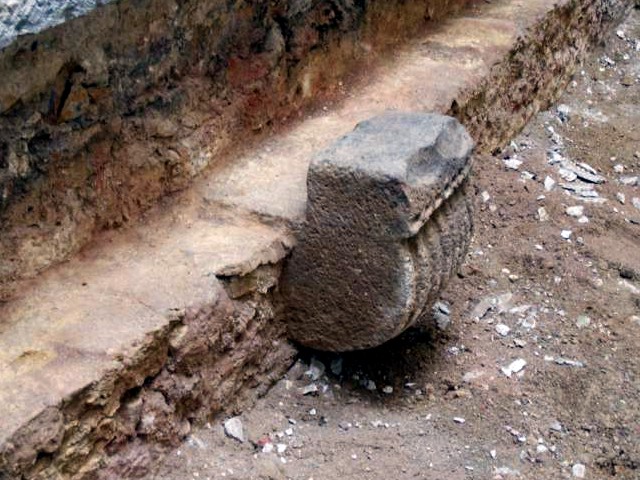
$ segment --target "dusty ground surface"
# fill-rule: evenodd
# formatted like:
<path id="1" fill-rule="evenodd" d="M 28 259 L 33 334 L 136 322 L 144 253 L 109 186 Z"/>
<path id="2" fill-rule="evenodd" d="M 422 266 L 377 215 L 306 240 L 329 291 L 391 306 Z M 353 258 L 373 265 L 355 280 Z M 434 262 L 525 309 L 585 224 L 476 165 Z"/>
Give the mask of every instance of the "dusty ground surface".
<path id="1" fill-rule="evenodd" d="M 241 443 L 224 435 L 223 418 L 192 434 L 180 449 L 171 453 L 152 478 L 160 480 L 205 479 L 475 479 L 498 478 L 553 479 L 569 478 L 640 479 L 640 183 L 632 178 L 640 174 L 640 13 L 637 9 L 603 48 L 594 52 L 556 107 L 537 116 L 510 147 L 492 157 L 479 158 L 473 180 L 477 206 L 476 235 L 466 264 L 441 297 L 450 305 L 451 325 L 443 332 L 434 328 L 417 329 L 376 350 L 340 356 L 303 352 L 298 363 L 253 409 L 240 415 L 247 441 Z M 584 162 L 596 170 L 595 176 L 569 162 Z M 575 170 L 584 179 L 605 182 L 593 184 L 575 177 Z"/>

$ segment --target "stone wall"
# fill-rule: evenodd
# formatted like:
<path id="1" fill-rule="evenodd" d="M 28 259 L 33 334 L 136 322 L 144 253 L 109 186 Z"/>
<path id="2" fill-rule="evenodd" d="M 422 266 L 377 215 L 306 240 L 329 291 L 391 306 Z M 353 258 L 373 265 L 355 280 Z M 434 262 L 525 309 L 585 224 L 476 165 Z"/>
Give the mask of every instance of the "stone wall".
<path id="1" fill-rule="evenodd" d="M 33 35 L 23 35 L 0 51 L 0 186 L 0 300 L 8 298 L 18 279 L 32 276 L 83 247 L 98 230 L 128 225 L 165 194 L 185 188 L 192 179 L 230 148 L 246 142 L 285 123 L 303 107 L 331 95 L 341 77 L 368 62 L 379 51 L 424 27 L 425 22 L 448 14 L 473 0 L 277 0 L 273 1 L 175 0 L 121 0 L 99 7 L 88 14 Z"/>

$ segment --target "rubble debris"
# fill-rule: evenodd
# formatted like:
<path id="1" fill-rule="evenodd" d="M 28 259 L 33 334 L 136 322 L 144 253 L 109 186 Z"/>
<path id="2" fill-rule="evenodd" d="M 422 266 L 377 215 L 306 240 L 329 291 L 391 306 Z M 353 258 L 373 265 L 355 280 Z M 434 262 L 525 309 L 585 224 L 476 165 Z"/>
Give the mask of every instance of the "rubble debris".
<path id="1" fill-rule="evenodd" d="M 301 394 L 307 396 L 305 395 L 310 395 L 317 394 L 319 391 L 318 386 L 315 384 L 310 384 L 306 386 L 301 388 L 300 391 Z"/>
<path id="2" fill-rule="evenodd" d="M 501 336 L 505 337 L 509 334 L 511 330 L 510 327 L 504 324 L 497 324 L 495 328 L 496 332 Z"/>
<path id="3" fill-rule="evenodd" d="M 518 373 L 524 369 L 527 364 L 526 360 L 521 358 L 511 362 L 508 366 L 500 368 L 503 374 L 510 378 L 514 373 Z"/>
<path id="4" fill-rule="evenodd" d="M 565 211 L 568 216 L 576 218 L 582 217 L 584 214 L 584 206 L 570 206 L 572 207 L 567 207 Z"/>
<path id="5" fill-rule="evenodd" d="M 442 301 L 437 301 L 434 305 L 432 309 L 433 315 L 436 325 L 439 330 L 446 330 L 451 322 L 451 314 L 450 307 L 447 303 Z"/>
<path id="6" fill-rule="evenodd" d="M 566 366 L 582 368 L 586 365 L 582 362 L 575 360 L 568 359 L 563 357 L 556 357 L 554 361 L 556 364 Z"/>
<path id="7" fill-rule="evenodd" d="M 503 161 L 503 162 L 508 169 L 514 170 L 518 170 L 523 163 L 524 162 L 516 158 L 509 158 L 504 160 Z"/>
<path id="8" fill-rule="evenodd" d="M 549 221 L 550 218 L 548 213 L 547 212 L 545 207 L 539 207 L 538 210 L 537 215 L 538 219 L 540 222 L 544 222 Z"/>
<path id="9" fill-rule="evenodd" d="M 225 434 L 229 437 L 234 439 L 243 444 L 246 440 L 246 435 L 244 429 L 243 423 L 239 417 L 234 417 L 227 419 L 224 423 L 224 428 Z"/>
<path id="10" fill-rule="evenodd" d="M 623 176 L 618 179 L 619 183 L 626 186 L 635 186 L 640 184 L 639 180 L 640 177 L 636 176 Z"/>
<path id="11" fill-rule="evenodd" d="M 553 190 L 556 184 L 556 182 L 552 177 L 548 176 L 545 177 L 544 183 L 545 191 L 547 191 L 548 192 Z"/>
<path id="12" fill-rule="evenodd" d="M 573 465 L 572 469 L 572 473 L 573 477 L 581 479 L 584 479 L 586 475 L 586 469 L 585 465 L 578 463 L 577 463 Z"/>
<path id="13" fill-rule="evenodd" d="M 585 328 L 589 327 L 591 323 L 591 318 L 586 315 L 581 315 L 577 317 L 576 326 L 579 328 Z"/>
<path id="14" fill-rule="evenodd" d="M 308 369 L 306 370 L 304 375 L 311 381 L 316 381 L 320 379 L 324 375 L 325 369 L 325 365 L 321 362 L 314 358 L 312 358 Z"/>

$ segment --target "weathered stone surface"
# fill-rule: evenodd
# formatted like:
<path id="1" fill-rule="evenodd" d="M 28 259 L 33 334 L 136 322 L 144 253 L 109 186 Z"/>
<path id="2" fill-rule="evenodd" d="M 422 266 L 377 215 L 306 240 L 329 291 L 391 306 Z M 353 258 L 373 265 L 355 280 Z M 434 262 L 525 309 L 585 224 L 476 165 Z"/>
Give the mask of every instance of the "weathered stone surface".
<path id="1" fill-rule="evenodd" d="M 354 131 L 314 158 L 309 168 L 307 217 L 299 242 L 285 270 L 283 288 L 288 308 L 289 333 L 300 343 L 323 350 L 343 351 L 376 346 L 395 337 L 415 322 L 430 305 L 448 277 L 454 272 L 464 257 L 471 234 L 471 211 L 460 188 L 468 176 L 473 141 L 456 119 L 438 115 L 389 113 L 359 124 Z"/>
<path id="2" fill-rule="evenodd" d="M 218 412 L 238 410 L 264 391 L 289 367 L 294 350 L 286 340 L 284 324 L 275 320 L 277 308 L 272 295 L 280 276 L 282 260 L 292 245 L 289 233 L 219 209 L 215 213 L 195 215 L 181 207 L 180 213 L 191 216 L 189 229 L 170 216 L 136 231 L 135 241 L 115 238 L 106 249 L 89 249 L 80 257 L 43 274 L 11 302 L 0 306 L 0 479 L 112 479 L 137 478 L 146 473 L 163 451 L 178 444 L 190 432 L 192 423 L 202 423 Z"/>

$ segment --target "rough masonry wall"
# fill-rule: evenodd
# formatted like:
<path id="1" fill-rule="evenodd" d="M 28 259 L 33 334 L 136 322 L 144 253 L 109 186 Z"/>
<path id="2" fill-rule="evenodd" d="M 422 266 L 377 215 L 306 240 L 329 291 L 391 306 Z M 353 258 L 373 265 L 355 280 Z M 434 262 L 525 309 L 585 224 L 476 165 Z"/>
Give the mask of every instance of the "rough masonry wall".
<path id="1" fill-rule="evenodd" d="M 85 15 L 35 35 L 20 37 L 0 52 L 0 179 L 0 300 L 8 298 L 16 280 L 33 275 L 70 255 L 88 242 L 96 231 L 128 224 L 164 195 L 182 188 L 234 143 L 246 143 L 249 137 L 284 122 L 301 107 L 319 99 L 319 91 L 329 96 L 342 76 L 376 52 L 421 28 L 427 20 L 442 16 L 473 0 L 277 0 L 268 2 L 255 0 L 121 0 L 100 7 Z"/>

